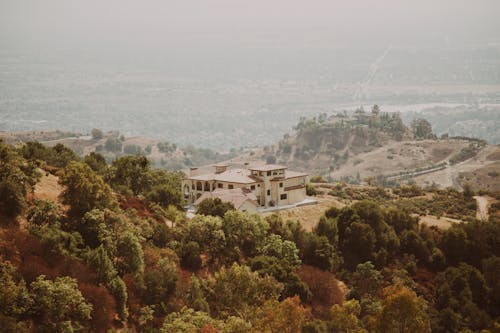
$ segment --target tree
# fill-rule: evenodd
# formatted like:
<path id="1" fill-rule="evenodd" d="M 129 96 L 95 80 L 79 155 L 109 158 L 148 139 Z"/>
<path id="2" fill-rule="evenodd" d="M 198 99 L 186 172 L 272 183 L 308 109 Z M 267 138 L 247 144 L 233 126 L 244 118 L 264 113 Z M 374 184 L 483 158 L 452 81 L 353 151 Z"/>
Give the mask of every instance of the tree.
<path id="1" fill-rule="evenodd" d="M 254 325 L 256 331 L 264 333 L 271 333 L 275 332 L 292 333 L 301 332 L 303 326 L 309 315 L 308 311 L 300 304 L 300 299 L 296 296 L 285 300 L 279 303 L 277 300 L 269 300 L 265 302 L 263 306 L 257 309 L 255 317 L 253 321 Z"/>
<path id="2" fill-rule="evenodd" d="M 240 316 L 244 319 L 248 319 L 255 308 L 261 306 L 268 300 L 273 299 L 277 299 L 282 289 L 282 285 L 273 278 L 268 276 L 261 277 L 258 273 L 252 272 L 247 266 L 234 263 L 230 268 L 221 267 L 221 270 L 215 273 L 215 279 L 210 286 L 213 293 L 210 294 L 210 304 L 216 315 L 221 318 L 225 318 L 232 315 Z"/>
<path id="3" fill-rule="evenodd" d="M 104 284 L 115 298 L 116 302 L 117 311 L 122 320 L 126 320 L 128 316 L 127 302 L 128 296 L 126 286 L 122 279 L 119 277 L 117 272 L 103 245 L 90 252 L 87 261 L 89 265 L 96 273 L 98 282 Z"/>
<path id="4" fill-rule="evenodd" d="M 41 275 L 35 281 L 31 283 L 30 287 L 33 297 L 33 305 L 31 309 L 38 327 L 43 327 L 47 330 L 54 332 L 71 332 L 75 330 L 80 330 L 86 326 L 91 318 L 92 308 L 91 304 L 87 303 L 80 291 L 76 280 L 67 276 L 59 277 L 54 280 L 47 280 L 45 276 Z"/>
<path id="5" fill-rule="evenodd" d="M 266 164 L 275 164 L 276 162 L 276 157 L 273 155 L 268 155 L 266 158 Z"/>
<path id="6" fill-rule="evenodd" d="M 122 148 L 122 143 L 119 138 L 114 137 L 110 137 L 105 141 L 105 145 L 104 146 L 107 151 L 114 152 L 121 152 Z"/>
<path id="7" fill-rule="evenodd" d="M 15 268 L 8 262 L 0 262 L 0 324 L 3 332 L 9 333 L 28 332 L 27 323 L 20 319 L 26 314 L 32 304 L 32 299 L 26 287 L 24 280 L 16 281 L 14 277 L 15 275 Z"/>
<path id="8" fill-rule="evenodd" d="M 424 299 L 418 296 L 410 289 L 402 285 L 397 284 L 384 289 L 384 297 L 382 310 L 377 318 L 376 323 L 377 331 L 383 333 L 389 333 L 424 332 L 430 332 L 430 321 L 427 312 L 427 305 Z"/>
<path id="9" fill-rule="evenodd" d="M 102 131 L 102 130 L 95 128 L 94 127 L 91 131 L 92 139 L 94 140 L 98 140 L 102 139 L 104 135 Z"/>
<path id="10" fill-rule="evenodd" d="M 361 312 L 361 306 L 357 300 L 350 300 L 345 302 L 341 305 L 337 304 L 333 305 L 331 311 L 331 322 L 330 326 L 332 331 L 335 332 L 364 333 L 367 332 L 361 325 L 361 321 L 359 320 L 359 316 Z"/>
<path id="11" fill-rule="evenodd" d="M 160 329 L 160 333 L 187 333 L 198 332 L 207 325 L 218 327 L 222 326 L 224 324 L 222 322 L 211 318 L 207 313 L 199 311 L 184 307 L 181 311 L 177 312 L 173 312 L 167 315 L 164 320 L 162 328 Z"/>
<path id="12" fill-rule="evenodd" d="M 197 311 L 202 311 L 208 314 L 210 311 L 208 303 L 202 291 L 199 279 L 195 275 L 191 275 L 191 280 L 189 288 L 187 293 L 187 297 L 188 303 L 190 307 Z"/>
<path id="13" fill-rule="evenodd" d="M 33 207 L 32 205 L 27 212 L 27 220 L 31 223 L 40 226 L 45 225 L 59 223 L 60 217 L 58 212 L 58 208 L 56 204 L 50 201 L 40 200 L 35 199 Z"/>
<path id="14" fill-rule="evenodd" d="M 151 184 L 150 169 L 150 161 L 144 156 L 125 156 L 116 159 L 112 162 L 111 173 L 109 177 L 109 182 L 116 188 L 125 188 L 131 190 L 134 195 L 143 194 L 150 189 Z"/>
<path id="15" fill-rule="evenodd" d="M 414 135 L 416 139 L 431 139 L 436 137 L 433 133 L 431 124 L 425 119 L 421 118 L 417 119 L 414 119 L 411 124 L 411 127 Z"/>
<path id="16" fill-rule="evenodd" d="M 144 288 L 142 291 L 142 298 L 145 303 L 149 305 L 166 304 L 175 291 L 177 280 L 177 272 L 175 264 L 167 259 L 160 259 L 157 265 L 157 268 L 146 271 L 144 275 Z"/>
<path id="17" fill-rule="evenodd" d="M 144 271 L 144 255 L 142 247 L 137 237 L 131 232 L 126 232 L 121 236 L 119 238 L 117 244 L 117 268 L 122 274 L 127 273 L 132 273 L 136 275 L 141 275 Z"/>
<path id="18" fill-rule="evenodd" d="M 267 256 L 272 256 L 278 259 L 283 266 L 288 270 L 294 270 L 300 266 L 301 262 L 298 255 L 299 251 L 296 246 L 295 243 L 287 240 L 283 241 L 281 237 L 273 234 L 268 237 L 265 243 L 259 250 L 260 254 Z"/>
<path id="19" fill-rule="evenodd" d="M 105 158 L 100 154 L 95 152 L 91 152 L 90 154 L 84 157 L 84 161 L 93 171 L 102 176 L 104 175 L 108 167 Z"/>
<path id="20" fill-rule="evenodd" d="M 116 204 L 109 186 L 104 182 L 102 178 L 93 172 L 88 165 L 78 162 L 70 162 L 60 177 L 59 183 L 66 187 L 61 194 L 62 203 L 71 206 L 68 211 L 68 215 L 75 218 L 82 217 L 85 213 L 95 209 L 114 208 Z"/>
<path id="21" fill-rule="evenodd" d="M 201 256 L 200 258 L 201 252 L 200 247 L 198 243 L 193 241 L 183 242 L 181 246 L 180 262 L 182 267 L 190 270 L 195 271 L 201 268 L 202 263 Z"/>
<path id="22" fill-rule="evenodd" d="M 16 182 L 12 179 L 6 178 L 8 179 L 0 179 L 0 215 L 10 218 L 14 218 L 22 213 L 26 205 L 24 194 L 25 191 L 22 185 Z"/>
<path id="23" fill-rule="evenodd" d="M 224 202 L 219 198 L 206 198 L 199 203 L 196 208 L 196 214 L 215 216 L 224 217 L 225 213 L 230 210 L 234 210 L 235 209 L 233 204 L 229 202 Z"/>
<path id="24" fill-rule="evenodd" d="M 148 200 L 157 203 L 163 207 L 168 207 L 170 204 L 178 208 L 182 208 L 183 202 L 182 194 L 180 190 L 180 186 L 177 188 L 167 184 L 160 184 L 152 187 L 151 191 L 148 192 L 146 196 Z"/>
<path id="25" fill-rule="evenodd" d="M 361 264 L 358 264 L 355 271 L 352 276 L 352 283 L 354 287 L 357 294 L 361 297 L 365 295 L 374 295 L 376 296 L 378 292 L 382 285 L 383 278 L 381 272 L 375 269 L 375 266 L 369 261 Z"/>

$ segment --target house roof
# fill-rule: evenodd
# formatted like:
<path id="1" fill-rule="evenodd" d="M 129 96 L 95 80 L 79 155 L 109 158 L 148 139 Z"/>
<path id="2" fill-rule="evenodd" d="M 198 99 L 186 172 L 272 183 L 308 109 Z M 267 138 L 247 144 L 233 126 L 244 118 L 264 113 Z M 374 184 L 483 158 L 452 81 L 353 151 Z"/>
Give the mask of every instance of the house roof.
<path id="1" fill-rule="evenodd" d="M 249 176 L 251 176 L 250 170 L 244 169 L 229 169 L 225 171 L 220 173 L 211 173 L 193 176 L 187 178 L 191 180 L 208 181 L 216 181 L 236 183 L 251 184 L 257 181 Z"/>
<path id="2" fill-rule="evenodd" d="M 236 189 L 217 189 L 212 192 L 206 192 L 201 195 L 199 199 L 196 200 L 195 205 L 197 205 L 205 199 L 210 198 L 218 198 L 222 201 L 232 203 L 235 208 L 238 209 L 245 203 L 248 202 L 258 208 L 257 197 L 251 192 L 247 190 L 240 188 Z"/>
<path id="3" fill-rule="evenodd" d="M 292 171 L 286 170 L 285 175 L 285 179 L 287 179 L 291 178 L 307 176 L 308 175 L 307 173 Z"/>
<path id="4" fill-rule="evenodd" d="M 267 171 L 278 170 L 287 169 L 287 167 L 286 166 L 270 164 L 266 164 L 268 165 L 253 166 L 249 167 L 249 170 L 262 171 Z"/>

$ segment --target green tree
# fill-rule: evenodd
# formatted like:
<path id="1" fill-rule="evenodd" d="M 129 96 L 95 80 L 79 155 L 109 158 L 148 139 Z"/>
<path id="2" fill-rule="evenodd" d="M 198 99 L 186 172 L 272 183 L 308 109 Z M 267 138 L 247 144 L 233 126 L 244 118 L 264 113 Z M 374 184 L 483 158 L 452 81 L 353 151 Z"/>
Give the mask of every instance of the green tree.
<path id="1" fill-rule="evenodd" d="M 115 159 L 112 163 L 111 168 L 111 172 L 108 178 L 110 183 L 116 188 L 125 188 L 131 190 L 134 195 L 143 194 L 149 190 L 151 185 L 150 162 L 145 156 L 125 156 Z"/>
<path id="2" fill-rule="evenodd" d="M 102 176 L 104 176 L 108 167 L 105 159 L 103 155 L 100 154 L 95 152 L 91 152 L 90 154 L 85 156 L 84 158 L 84 162 L 96 173 Z"/>
<path id="3" fill-rule="evenodd" d="M 215 327 L 220 327 L 224 324 L 222 322 L 211 318 L 208 314 L 204 312 L 198 311 L 188 308 L 184 308 L 177 312 L 173 312 L 166 316 L 161 329 L 160 328 L 160 333 L 185 333 L 200 332 L 200 330 L 208 325 Z"/>
<path id="4" fill-rule="evenodd" d="M 128 273 L 133 273 L 137 275 L 141 275 L 144 271 L 144 255 L 142 247 L 138 239 L 134 234 L 130 232 L 126 232 L 118 238 L 117 247 L 117 267 L 119 271 L 123 274 Z"/>
<path id="5" fill-rule="evenodd" d="M 381 272 L 375 269 L 375 267 L 370 261 L 357 265 L 356 270 L 352 275 L 352 283 L 354 287 L 357 294 L 361 297 L 367 295 L 371 295 L 376 296 L 382 286 L 383 278 Z"/>
<path id="6" fill-rule="evenodd" d="M 21 214 L 26 206 L 25 195 L 25 190 L 21 184 L 16 182 L 12 178 L 8 178 L 0 179 L 0 215 L 10 218 L 14 218 Z"/>
<path id="7" fill-rule="evenodd" d="M 234 263 L 230 268 L 221 267 L 221 270 L 215 273 L 215 279 L 210 286 L 212 292 L 209 296 L 211 307 L 213 311 L 218 317 L 223 318 L 233 315 L 248 319 L 255 308 L 261 306 L 268 300 L 277 299 L 282 289 L 282 285 L 273 278 L 268 276 L 261 277 L 258 273 L 252 271 L 246 266 Z"/>
<path id="8" fill-rule="evenodd" d="M 32 304 L 32 299 L 25 284 L 24 280 L 16 281 L 15 278 L 15 268 L 8 262 L 0 262 L 0 326 L 3 332 L 9 333 L 28 332 L 28 323 L 22 320 L 22 317 L 25 317 Z"/>
<path id="9" fill-rule="evenodd" d="M 227 211 L 235 209 L 233 204 L 228 202 L 224 202 L 219 198 L 206 198 L 199 203 L 196 208 L 196 214 L 205 215 L 224 217 L 224 215 Z"/>
<path id="10" fill-rule="evenodd" d="M 206 313 L 210 313 L 209 305 L 203 293 L 199 279 L 195 275 L 191 275 L 191 279 L 189 288 L 187 294 L 187 300 L 190 307 L 197 311 L 202 311 Z"/>
<path id="11" fill-rule="evenodd" d="M 350 300 L 345 302 L 341 305 L 335 304 L 331 309 L 331 316 L 330 327 L 332 332 L 336 332 L 363 333 L 367 332 L 363 327 L 362 329 L 362 324 L 359 318 L 361 311 L 361 306 L 357 300 Z"/>
<path id="12" fill-rule="evenodd" d="M 100 176 L 96 175 L 88 165 L 78 162 L 70 162 L 60 177 L 59 183 L 66 187 L 61 194 L 62 202 L 70 206 L 67 214 L 71 217 L 78 218 L 82 217 L 85 213 L 95 209 L 114 208 L 116 204 L 110 188 L 103 180 Z"/>
<path id="13" fill-rule="evenodd" d="M 142 291 L 142 298 L 145 303 L 149 305 L 156 305 L 167 304 L 168 300 L 173 294 L 175 290 L 178 277 L 175 264 L 167 259 L 160 259 L 157 265 L 157 268 L 146 271 L 144 275 L 144 283 L 145 287 Z"/>

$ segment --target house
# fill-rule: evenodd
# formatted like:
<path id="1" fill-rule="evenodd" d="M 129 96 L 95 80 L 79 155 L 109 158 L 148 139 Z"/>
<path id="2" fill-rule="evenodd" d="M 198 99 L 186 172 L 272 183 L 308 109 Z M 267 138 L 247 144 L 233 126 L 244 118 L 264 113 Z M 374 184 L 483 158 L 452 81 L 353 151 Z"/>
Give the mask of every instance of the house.
<path id="1" fill-rule="evenodd" d="M 201 197 L 206 193 L 211 193 L 210 196 L 206 195 L 204 197 L 219 197 L 229 202 L 236 201 L 238 204 L 243 198 L 242 196 L 251 200 L 259 207 L 267 207 L 292 205 L 302 201 L 306 198 L 306 191 L 305 187 L 307 180 L 307 174 L 288 170 L 286 166 L 276 165 L 271 165 L 251 166 L 243 168 L 230 168 L 228 164 L 215 164 L 213 173 L 199 174 L 197 169 L 192 169 L 191 174 L 182 180 L 182 190 L 187 200 L 190 204 L 196 204 Z M 238 199 L 231 199 L 232 195 L 240 198 Z M 237 191 L 230 190 L 241 189 Z"/>

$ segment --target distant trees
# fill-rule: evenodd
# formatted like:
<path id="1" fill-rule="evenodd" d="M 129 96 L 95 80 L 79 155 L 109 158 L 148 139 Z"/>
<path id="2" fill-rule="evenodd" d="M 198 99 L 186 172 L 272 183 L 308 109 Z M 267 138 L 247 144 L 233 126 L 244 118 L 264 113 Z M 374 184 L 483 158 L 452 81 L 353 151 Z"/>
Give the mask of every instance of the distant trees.
<path id="1" fill-rule="evenodd" d="M 93 140 L 99 140 L 103 138 L 104 136 L 102 130 L 95 128 L 94 127 L 91 131 L 91 135 Z"/>
<path id="2" fill-rule="evenodd" d="M 425 119 L 421 118 L 417 118 L 419 119 L 414 119 L 411 124 L 411 128 L 414 135 L 416 139 L 432 139 L 437 137 L 433 134 L 433 133 L 431 124 Z"/>
<path id="3" fill-rule="evenodd" d="M 107 151 L 114 152 L 121 152 L 122 150 L 122 142 L 119 138 L 115 137 L 108 137 L 105 142 L 104 146 Z"/>
<path id="4" fill-rule="evenodd" d="M 128 144 L 124 146 L 123 151 L 126 154 L 133 155 L 137 155 L 142 153 L 142 148 L 138 145 L 130 144 Z"/>

